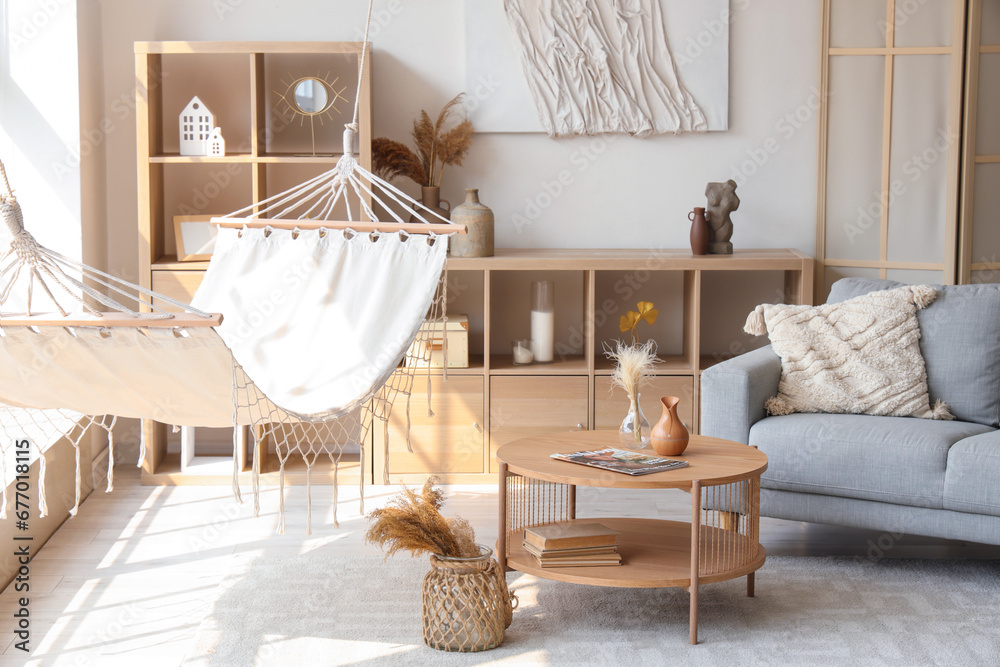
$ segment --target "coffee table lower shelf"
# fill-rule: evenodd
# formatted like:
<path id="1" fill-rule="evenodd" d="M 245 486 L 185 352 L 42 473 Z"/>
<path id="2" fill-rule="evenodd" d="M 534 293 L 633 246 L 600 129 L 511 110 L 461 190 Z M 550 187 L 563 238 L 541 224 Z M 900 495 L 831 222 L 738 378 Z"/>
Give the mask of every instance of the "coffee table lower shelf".
<path id="1" fill-rule="evenodd" d="M 543 578 L 566 582 L 600 586 L 636 588 L 689 587 L 691 583 L 691 523 L 652 519 L 602 517 L 572 520 L 566 523 L 597 521 L 620 534 L 618 549 L 623 561 L 619 566 L 544 568 L 522 547 L 522 536 L 519 532 L 508 535 L 506 564 L 509 568 Z M 698 584 L 712 583 L 749 575 L 761 567 L 765 560 L 765 549 L 739 533 L 701 525 Z M 723 564 L 742 554 L 746 555 L 736 567 L 724 568 Z"/>

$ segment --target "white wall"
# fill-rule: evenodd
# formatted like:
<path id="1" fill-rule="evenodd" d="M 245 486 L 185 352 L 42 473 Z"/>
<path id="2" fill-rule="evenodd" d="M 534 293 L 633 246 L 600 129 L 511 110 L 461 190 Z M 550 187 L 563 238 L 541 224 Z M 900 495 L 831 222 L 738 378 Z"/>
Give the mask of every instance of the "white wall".
<path id="1" fill-rule="evenodd" d="M 819 3 L 772 0 L 732 0 L 729 132 L 634 139 L 625 137 L 554 140 L 538 134 L 478 134 L 464 168 L 446 170 L 443 195 L 457 204 L 465 187 L 480 187 L 482 198 L 497 214 L 497 244 L 502 247 L 687 247 L 688 210 L 704 203 L 705 182 L 737 178 L 742 205 L 734 217 L 736 247 L 794 247 L 812 254 L 814 237 L 816 162 L 815 88 L 818 74 Z M 134 112 L 132 108 L 134 77 L 133 41 L 148 40 L 358 40 L 367 4 L 362 0 L 143 0 L 81 0 L 82 7 L 99 7 L 101 27 L 81 32 L 81 41 L 95 40 L 103 43 L 103 63 L 91 60 L 94 50 L 81 43 L 85 67 L 101 68 L 104 89 L 83 89 L 84 104 L 94 95 L 101 97 L 107 120 L 84 128 L 106 151 L 108 264 L 112 270 L 136 279 L 137 256 Z M 463 2 L 456 0 L 376 0 L 373 65 L 375 134 L 406 141 L 413 117 L 423 108 L 434 114 L 446 100 L 465 88 Z M 549 197 L 545 187 L 567 169 L 573 182 L 556 197 Z M 531 224 L 515 224 L 518 215 Z"/>

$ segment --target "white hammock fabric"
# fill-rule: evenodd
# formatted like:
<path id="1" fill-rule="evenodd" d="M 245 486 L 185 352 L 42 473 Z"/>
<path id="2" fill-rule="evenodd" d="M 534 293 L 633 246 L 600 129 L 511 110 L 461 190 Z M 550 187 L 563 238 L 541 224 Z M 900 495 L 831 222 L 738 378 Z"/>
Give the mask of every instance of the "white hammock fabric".
<path id="1" fill-rule="evenodd" d="M 345 230 L 318 230 L 220 229 L 214 256 L 202 284 L 192 301 L 195 308 L 226 314 L 217 330 L 240 366 L 273 403 L 302 420 L 321 421 L 345 415 L 371 399 L 396 368 L 427 315 L 446 261 L 447 238 L 435 236 L 429 238 L 401 233 L 358 234 Z"/>
<path id="2" fill-rule="evenodd" d="M 226 427 L 233 423 L 231 392 L 233 369 L 232 355 L 218 334 L 211 328 L 192 328 L 188 329 L 119 327 L 104 329 L 96 327 L 3 327 L 4 336 L 0 345 L 0 402 L 13 406 L 28 406 L 40 409 L 64 409 L 87 415 L 110 414 L 128 418 L 151 419 L 166 423 L 210 427 Z"/>

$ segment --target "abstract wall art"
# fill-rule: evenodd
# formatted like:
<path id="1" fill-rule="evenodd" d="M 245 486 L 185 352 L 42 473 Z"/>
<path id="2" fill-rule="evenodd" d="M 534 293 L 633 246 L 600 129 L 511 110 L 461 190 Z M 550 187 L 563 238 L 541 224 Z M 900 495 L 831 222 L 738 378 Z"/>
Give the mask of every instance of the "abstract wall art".
<path id="1" fill-rule="evenodd" d="M 615 133 L 637 136 L 728 129 L 728 29 L 730 17 L 728 0 L 507 0 L 466 5 L 467 86 L 471 117 L 479 132 L 545 132 L 553 137 Z"/>

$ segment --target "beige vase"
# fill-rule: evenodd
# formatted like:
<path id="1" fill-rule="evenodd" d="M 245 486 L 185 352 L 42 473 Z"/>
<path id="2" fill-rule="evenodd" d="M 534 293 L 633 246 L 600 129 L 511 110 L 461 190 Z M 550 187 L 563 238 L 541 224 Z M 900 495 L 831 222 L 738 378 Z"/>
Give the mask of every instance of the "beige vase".
<path id="1" fill-rule="evenodd" d="M 677 406 L 681 400 L 677 397 L 669 396 L 660 398 L 663 406 L 663 412 L 661 418 L 652 429 L 650 437 L 650 442 L 656 453 L 662 456 L 677 456 L 684 452 L 689 442 L 689 432 L 677 415 Z"/>
<path id="2" fill-rule="evenodd" d="M 440 200 L 440 187 L 434 187 L 422 186 L 421 191 L 421 203 L 426 207 L 430 209 L 436 214 L 446 219 L 450 219 L 451 209 L 450 203 L 446 200 Z M 416 207 L 417 212 L 429 223 L 441 223 L 441 220 L 432 215 L 422 208 Z M 409 222 L 423 222 L 414 215 L 411 215 Z"/>
<path id="3" fill-rule="evenodd" d="M 494 255 L 494 215 L 491 209 L 480 202 L 478 193 L 478 189 L 466 189 L 466 200 L 451 211 L 451 221 L 456 223 L 463 224 L 467 227 L 467 234 L 451 234 L 450 239 L 450 254 L 454 257 L 490 257 Z"/>

